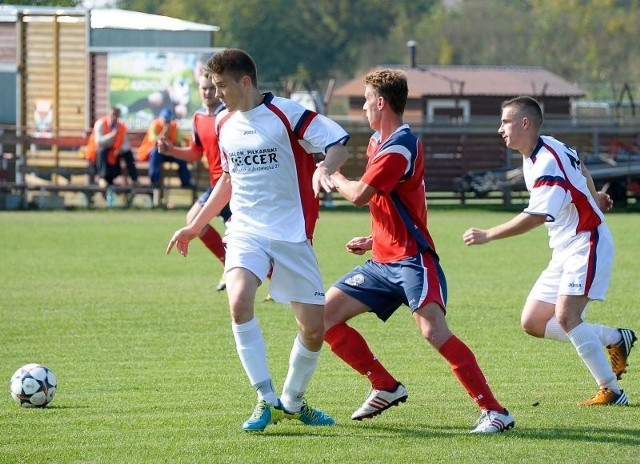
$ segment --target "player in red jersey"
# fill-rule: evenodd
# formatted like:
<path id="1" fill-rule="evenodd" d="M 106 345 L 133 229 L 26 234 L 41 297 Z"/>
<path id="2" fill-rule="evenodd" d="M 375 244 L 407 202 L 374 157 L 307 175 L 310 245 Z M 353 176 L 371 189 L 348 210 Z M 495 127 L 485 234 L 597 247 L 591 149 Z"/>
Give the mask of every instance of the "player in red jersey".
<path id="1" fill-rule="evenodd" d="M 371 236 L 352 238 L 346 245 L 348 252 L 360 255 L 371 249 L 372 258 L 340 278 L 326 293 L 325 339 L 334 353 L 371 382 L 371 392 L 361 407 L 353 413 L 352 419 L 359 420 L 375 416 L 390 407 L 407 400 L 407 389 L 391 375 L 371 351 L 363 336 L 345 322 L 360 314 L 371 311 L 384 322 L 403 304 L 409 307 L 412 315 L 423 336 L 446 360 L 461 384 L 483 412 L 471 433 L 499 433 L 514 426 L 514 418 L 495 398 L 471 350 L 449 330 L 445 318 L 447 294 L 446 282 L 433 241 L 427 228 L 427 214 L 424 179 L 424 161 L 421 141 L 402 120 L 408 93 L 406 74 L 396 70 L 382 69 L 368 74 L 365 79 L 364 109 L 371 128 L 376 131 L 367 148 L 367 167 L 359 181 L 351 181 L 338 172 L 330 177 L 339 194 L 356 206 L 369 206 L 372 226 Z"/>
<path id="2" fill-rule="evenodd" d="M 209 197 L 215 185 L 222 174 L 222 169 L 217 136 L 214 129 L 215 117 L 224 107 L 216 97 L 216 89 L 209 78 L 203 75 L 198 78 L 199 92 L 204 107 L 194 114 L 192 136 L 189 147 L 175 147 L 168 138 L 162 137 L 158 142 L 158 151 L 188 162 L 196 162 L 206 155 L 209 168 L 210 186 L 191 207 L 186 216 L 186 223 L 189 224 L 197 215 Z M 207 224 L 200 231 L 199 238 L 204 244 L 220 261 L 224 267 L 225 259 L 225 247 L 221 236 L 213 226 Z M 228 204 L 219 214 L 225 223 L 232 216 Z M 226 287 L 224 273 L 217 287 L 218 291 L 223 291 Z"/>

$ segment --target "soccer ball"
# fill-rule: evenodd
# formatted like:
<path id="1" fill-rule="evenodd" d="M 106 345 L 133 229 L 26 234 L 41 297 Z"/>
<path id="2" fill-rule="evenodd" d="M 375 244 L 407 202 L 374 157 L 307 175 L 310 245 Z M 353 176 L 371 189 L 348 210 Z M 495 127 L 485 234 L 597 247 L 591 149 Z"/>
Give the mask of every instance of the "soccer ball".
<path id="1" fill-rule="evenodd" d="M 23 366 L 16 371 L 13 375 L 10 382 L 10 387 L 11 395 L 16 402 L 22 406 L 27 407 L 44 407 L 52 401 L 56 392 L 57 384 L 56 378 L 53 372 L 47 367 L 43 365 L 35 363 L 31 363 Z"/>

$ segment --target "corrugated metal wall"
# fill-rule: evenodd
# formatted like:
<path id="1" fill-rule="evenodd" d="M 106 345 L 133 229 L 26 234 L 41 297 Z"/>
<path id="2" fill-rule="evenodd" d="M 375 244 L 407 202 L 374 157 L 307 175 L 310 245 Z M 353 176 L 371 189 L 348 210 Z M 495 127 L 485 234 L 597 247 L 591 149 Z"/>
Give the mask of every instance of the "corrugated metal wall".
<path id="1" fill-rule="evenodd" d="M 22 110 L 23 120 L 22 125 L 35 128 L 38 117 L 36 113 L 44 113 L 49 103 L 52 113 L 53 136 L 75 136 L 84 134 L 86 115 L 86 53 L 85 24 L 83 16 L 75 18 L 52 16 L 25 16 L 22 31 L 23 54 L 22 58 L 24 65 Z"/>
<path id="2" fill-rule="evenodd" d="M 59 22 L 59 82 L 58 86 L 60 94 L 59 103 L 59 127 L 73 129 L 84 128 L 86 123 L 87 80 L 86 47 L 85 21 L 68 23 Z"/>

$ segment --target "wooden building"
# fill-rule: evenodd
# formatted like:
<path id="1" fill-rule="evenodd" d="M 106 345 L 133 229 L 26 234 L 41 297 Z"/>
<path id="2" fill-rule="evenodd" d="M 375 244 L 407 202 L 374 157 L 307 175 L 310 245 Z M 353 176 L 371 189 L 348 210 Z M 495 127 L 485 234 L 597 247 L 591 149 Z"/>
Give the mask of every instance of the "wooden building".
<path id="1" fill-rule="evenodd" d="M 107 60 L 110 53 L 129 51 L 146 51 L 181 52 L 209 54 L 214 51 L 214 33 L 220 29 L 216 26 L 204 25 L 167 17 L 117 9 L 99 9 L 14 6 L 0 6 L 0 101 L 0 124 L 14 126 L 30 135 L 38 133 L 38 122 L 47 122 L 49 131 L 55 136 L 85 135 L 95 120 L 108 110 Z"/>
<path id="2" fill-rule="evenodd" d="M 338 87 L 332 96 L 347 99 L 349 130 L 353 135 L 350 145 L 355 152 L 354 173 L 362 169 L 366 161 L 364 153 L 370 134 L 363 109 L 364 99 L 364 76 L 373 69 L 388 68 L 400 69 L 408 75 L 409 94 L 405 112 L 405 121 L 411 124 L 414 131 L 422 136 L 426 161 L 425 179 L 429 190 L 451 192 L 456 190 L 456 182 L 468 172 L 502 168 L 509 169 L 519 162 L 517 157 L 512 158 L 497 133 L 503 101 L 519 95 L 531 95 L 541 102 L 547 120 L 565 120 L 570 119 L 572 100 L 585 95 L 580 87 L 540 67 L 510 66 L 478 66 L 390 65 L 373 68 Z"/>

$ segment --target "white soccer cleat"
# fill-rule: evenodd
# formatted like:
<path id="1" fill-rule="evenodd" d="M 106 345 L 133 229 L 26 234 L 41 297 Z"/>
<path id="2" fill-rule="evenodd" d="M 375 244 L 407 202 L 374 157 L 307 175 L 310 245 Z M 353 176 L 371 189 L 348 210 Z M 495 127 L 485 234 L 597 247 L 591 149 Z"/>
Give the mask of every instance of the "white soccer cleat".
<path id="1" fill-rule="evenodd" d="M 502 413 L 495 411 L 483 410 L 481 415 L 475 425 L 475 428 L 469 432 L 475 434 L 487 434 L 503 432 L 512 428 L 516 425 L 513 416 L 505 409 Z"/>
<path id="2" fill-rule="evenodd" d="M 366 418 L 371 418 L 381 413 L 390 407 L 395 406 L 406 401 L 408 397 L 408 393 L 405 387 L 400 382 L 394 391 L 389 391 L 372 389 L 362 406 L 352 414 L 351 419 L 359 421 Z"/>

